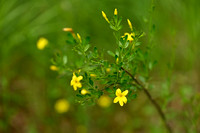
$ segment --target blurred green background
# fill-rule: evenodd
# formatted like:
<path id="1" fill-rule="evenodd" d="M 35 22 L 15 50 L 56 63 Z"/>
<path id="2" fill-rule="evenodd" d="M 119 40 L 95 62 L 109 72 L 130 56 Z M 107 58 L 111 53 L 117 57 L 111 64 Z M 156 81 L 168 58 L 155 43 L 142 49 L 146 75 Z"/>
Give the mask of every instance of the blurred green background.
<path id="1" fill-rule="evenodd" d="M 166 132 L 163 124 L 157 112 L 142 92 L 139 94 L 138 98 L 122 107 L 116 104 L 111 104 L 108 108 L 103 108 L 99 105 L 91 106 L 81 106 L 75 102 L 73 89 L 69 85 L 71 78 L 71 73 L 64 77 L 59 77 L 57 72 L 51 71 L 49 68 L 54 52 L 60 49 L 65 43 L 67 33 L 61 30 L 65 27 L 69 27 L 73 28 L 75 32 L 79 32 L 83 37 L 87 36 L 91 36 L 91 42 L 92 46 L 96 46 L 100 49 L 113 50 L 116 46 L 112 31 L 101 15 L 102 10 L 106 12 L 108 18 L 112 16 L 115 8 L 118 8 L 118 14 L 124 18 L 123 25 L 123 33 L 128 31 L 126 19 L 129 18 L 137 29 L 145 32 L 146 36 L 142 38 L 142 45 L 145 46 L 149 43 L 151 25 L 154 27 L 154 32 L 152 37 L 154 46 L 151 54 L 152 58 L 158 61 L 152 72 L 150 82 L 154 85 L 150 91 L 153 96 L 162 107 L 172 128 L 175 133 L 196 133 L 200 132 L 200 91 L 200 43 L 200 0 L 154 0 L 155 9 L 154 12 L 150 12 L 152 0 L 66 0 L 0 0 L 0 132 L 5 133 L 92 133 L 162 133 Z M 62 114 L 57 113 L 54 107 L 57 100 L 62 98 L 67 99 L 70 104 L 70 108 L 66 113 Z M 37 41 L 40 37 L 46 37 L 49 41 L 49 46 L 41 51 L 37 49 L 36 45 Z M 67 47 L 67 54 L 70 58 L 71 49 Z"/>

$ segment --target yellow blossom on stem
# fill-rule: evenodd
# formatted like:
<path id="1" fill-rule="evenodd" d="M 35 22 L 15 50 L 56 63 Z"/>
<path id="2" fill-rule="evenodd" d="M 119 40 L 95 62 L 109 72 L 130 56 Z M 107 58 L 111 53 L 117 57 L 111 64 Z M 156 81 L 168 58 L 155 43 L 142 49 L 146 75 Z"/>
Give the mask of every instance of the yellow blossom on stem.
<path id="1" fill-rule="evenodd" d="M 58 69 L 58 67 L 54 65 L 51 65 L 50 68 L 50 70 L 55 71 L 59 70 Z"/>
<path id="2" fill-rule="evenodd" d="M 57 100 L 54 107 L 57 112 L 60 113 L 64 113 L 68 111 L 70 106 L 69 102 L 67 100 L 63 99 L 58 99 L 60 100 Z"/>
<path id="3" fill-rule="evenodd" d="M 63 31 L 67 32 L 71 32 L 72 36 L 75 38 L 76 38 L 76 34 L 75 36 L 74 32 L 72 28 L 63 28 Z"/>
<path id="4" fill-rule="evenodd" d="M 128 24 L 130 29 L 131 29 L 132 32 L 133 29 L 132 24 L 128 18 L 127 20 Z"/>
<path id="5" fill-rule="evenodd" d="M 131 42 L 135 39 L 132 38 L 135 36 L 135 33 L 125 33 L 123 37 L 122 35 L 123 39 L 127 34 L 127 40 Z"/>
<path id="6" fill-rule="evenodd" d="M 110 23 L 110 22 L 107 17 L 105 13 L 102 11 L 102 15 L 107 22 Z"/>
<path id="7" fill-rule="evenodd" d="M 80 80 L 84 79 L 83 78 L 83 76 L 79 76 L 77 77 L 74 72 L 73 75 L 70 85 L 71 83 L 71 87 L 72 85 L 74 89 L 76 92 L 77 88 L 81 88 L 82 87 L 82 83 L 81 85 Z"/>
<path id="8" fill-rule="evenodd" d="M 126 90 L 122 92 L 121 91 L 119 88 L 116 90 L 116 96 L 117 96 L 114 100 L 113 102 L 115 103 L 119 102 L 120 106 L 123 106 L 125 102 L 126 105 L 127 101 L 126 95 L 128 94 L 128 90 Z"/>
<path id="9" fill-rule="evenodd" d="M 89 93 L 86 89 L 82 89 L 81 92 L 82 95 L 87 95 L 85 94 Z"/>
<path id="10" fill-rule="evenodd" d="M 96 75 L 94 74 L 90 74 L 91 77 L 96 77 Z"/>
<path id="11" fill-rule="evenodd" d="M 115 7 L 114 14 L 115 15 L 119 14 L 118 13 L 116 8 Z"/>
<path id="12" fill-rule="evenodd" d="M 43 50 L 48 44 L 48 40 L 46 38 L 42 37 L 37 41 L 37 47 L 39 50 Z"/>
<path id="13" fill-rule="evenodd" d="M 112 101 L 110 97 L 105 95 L 101 96 L 98 100 L 98 105 L 104 108 L 109 107 L 111 105 Z"/>

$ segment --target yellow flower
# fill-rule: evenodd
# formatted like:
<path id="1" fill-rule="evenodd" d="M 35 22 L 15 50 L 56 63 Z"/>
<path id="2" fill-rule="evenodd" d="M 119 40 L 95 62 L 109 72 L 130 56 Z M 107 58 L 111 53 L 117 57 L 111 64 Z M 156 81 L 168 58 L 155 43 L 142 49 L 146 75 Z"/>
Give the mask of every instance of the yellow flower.
<path id="1" fill-rule="evenodd" d="M 114 100 L 113 102 L 115 103 L 119 102 L 120 106 L 123 106 L 125 102 L 126 105 L 127 101 L 126 95 L 128 94 L 128 90 L 126 90 L 122 92 L 121 91 L 119 88 L 116 90 L 116 96 L 117 96 Z"/>
<path id="2" fill-rule="evenodd" d="M 125 33 L 123 37 L 122 35 L 123 39 L 126 35 L 128 36 L 127 38 L 128 42 L 129 40 L 130 42 L 134 40 L 133 38 L 135 35 L 135 33 L 132 33 L 128 34 L 130 33 Z M 132 38 L 132 36 L 133 36 L 133 37 Z"/>
<path id="3" fill-rule="evenodd" d="M 102 11 L 102 15 L 107 22 L 110 23 L 110 22 L 107 17 L 105 13 Z"/>
<path id="4" fill-rule="evenodd" d="M 82 89 L 81 92 L 82 95 L 87 95 L 85 94 L 89 93 L 86 89 Z"/>
<path id="5" fill-rule="evenodd" d="M 110 73 L 109 72 L 112 70 L 110 68 L 106 68 L 106 72 Z"/>
<path id="6" fill-rule="evenodd" d="M 80 80 L 84 79 L 83 78 L 83 76 L 78 76 L 78 78 L 75 74 L 74 72 L 73 75 L 71 82 L 71 87 L 72 85 L 74 89 L 76 92 L 77 88 L 81 88 L 82 87 L 82 83 L 81 85 Z"/>
<path id="7" fill-rule="evenodd" d="M 43 50 L 48 44 L 48 40 L 46 38 L 42 37 L 37 41 L 37 47 L 39 50 Z"/>
<path id="8" fill-rule="evenodd" d="M 69 102 L 68 101 L 64 99 L 59 99 L 61 100 L 57 100 L 54 107 L 55 109 L 58 113 L 64 113 L 68 111 L 70 106 Z"/>
<path id="9" fill-rule="evenodd" d="M 96 77 L 96 75 L 94 74 L 90 74 L 91 77 Z"/>
<path id="10" fill-rule="evenodd" d="M 133 29 L 132 24 L 128 18 L 127 20 L 128 24 L 130 29 L 131 29 L 132 32 Z"/>
<path id="11" fill-rule="evenodd" d="M 112 101 L 110 97 L 108 96 L 104 95 L 100 97 L 98 101 L 98 105 L 104 108 L 109 107 L 111 105 Z"/>
<path id="12" fill-rule="evenodd" d="M 116 8 L 115 7 L 114 14 L 115 15 L 119 14 L 118 13 Z"/>
<path id="13" fill-rule="evenodd" d="M 58 69 L 58 67 L 54 65 L 51 65 L 50 68 L 52 71 L 57 71 Z"/>

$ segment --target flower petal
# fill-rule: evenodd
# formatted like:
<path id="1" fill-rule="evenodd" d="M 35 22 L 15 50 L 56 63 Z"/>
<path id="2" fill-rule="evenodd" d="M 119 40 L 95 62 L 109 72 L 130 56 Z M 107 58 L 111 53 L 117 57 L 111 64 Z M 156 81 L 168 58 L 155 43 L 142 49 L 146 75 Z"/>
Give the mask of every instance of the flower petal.
<path id="1" fill-rule="evenodd" d="M 119 98 L 117 97 L 112 101 L 115 103 L 117 103 L 119 100 Z"/>
<path id="2" fill-rule="evenodd" d="M 74 85 L 74 80 L 71 80 L 70 84 L 71 86 Z"/>
<path id="3" fill-rule="evenodd" d="M 121 90 L 118 88 L 116 91 L 116 96 L 120 96 L 121 94 Z"/>
<path id="4" fill-rule="evenodd" d="M 128 90 L 126 90 L 122 92 L 122 95 L 125 96 L 128 94 Z"/>
<path id="5" fill-rule="evenodd" d="M 76 75 L 74 71 L 73 73 L 73 77 L 76 77 Z"/>
<path id="6" fill-rule="evenodd" d="M 119 100 L 120 107 L 121 106 L 125 105 L 124 104 L 122 100 Z"/>
<path id="7" fill-rule="evenodd" d="M 127 102 L 127 98 L 126 97 L 122 97 L 122 101 L 126 104 Z"/>
<path id="8" fill-rule="evenodd" d="M 72 80 L 75 80 L 77 78 L 74 72 L 73 75 Z"/>
<path id="9" fill-rule="evenodd" d="M 74 90 L 76 91 L 77 90 L 77 86 L 75 85 L 73 85 Z"/>
<path id="10" fill-rule="evenodd" d="M 80 76 L 77 78 L 79 82 L 81 80 L 83 79 L 83 76 Z"/>
<path id="11" fill-rule="evenodd" d="M 81 86 L 83 85 L 79 82 L 75 84 L 77 85 L 76 86 L 79 88 L 83 87 Z"/>

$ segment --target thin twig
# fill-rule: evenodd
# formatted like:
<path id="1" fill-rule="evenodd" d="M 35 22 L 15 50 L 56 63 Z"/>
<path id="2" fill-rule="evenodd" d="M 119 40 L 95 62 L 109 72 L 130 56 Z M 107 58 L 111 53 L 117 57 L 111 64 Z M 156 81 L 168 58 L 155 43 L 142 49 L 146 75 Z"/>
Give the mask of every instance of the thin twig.
<path id="1" fill-rule="evenodd" d="M 163 121 L 165 125 L 165 126 L 169 133 L 172 133 L 173 132 L 171 128 L 167 122 L 166 117 L 164 113 L 158 103 L 154 100 L 149 92 L 136 78 L 129 72 L 122 67 L 120 68 L 127 73 L 142 89 L 143 87 L 144 92 L 153 105 L 154 105 Z"/>

